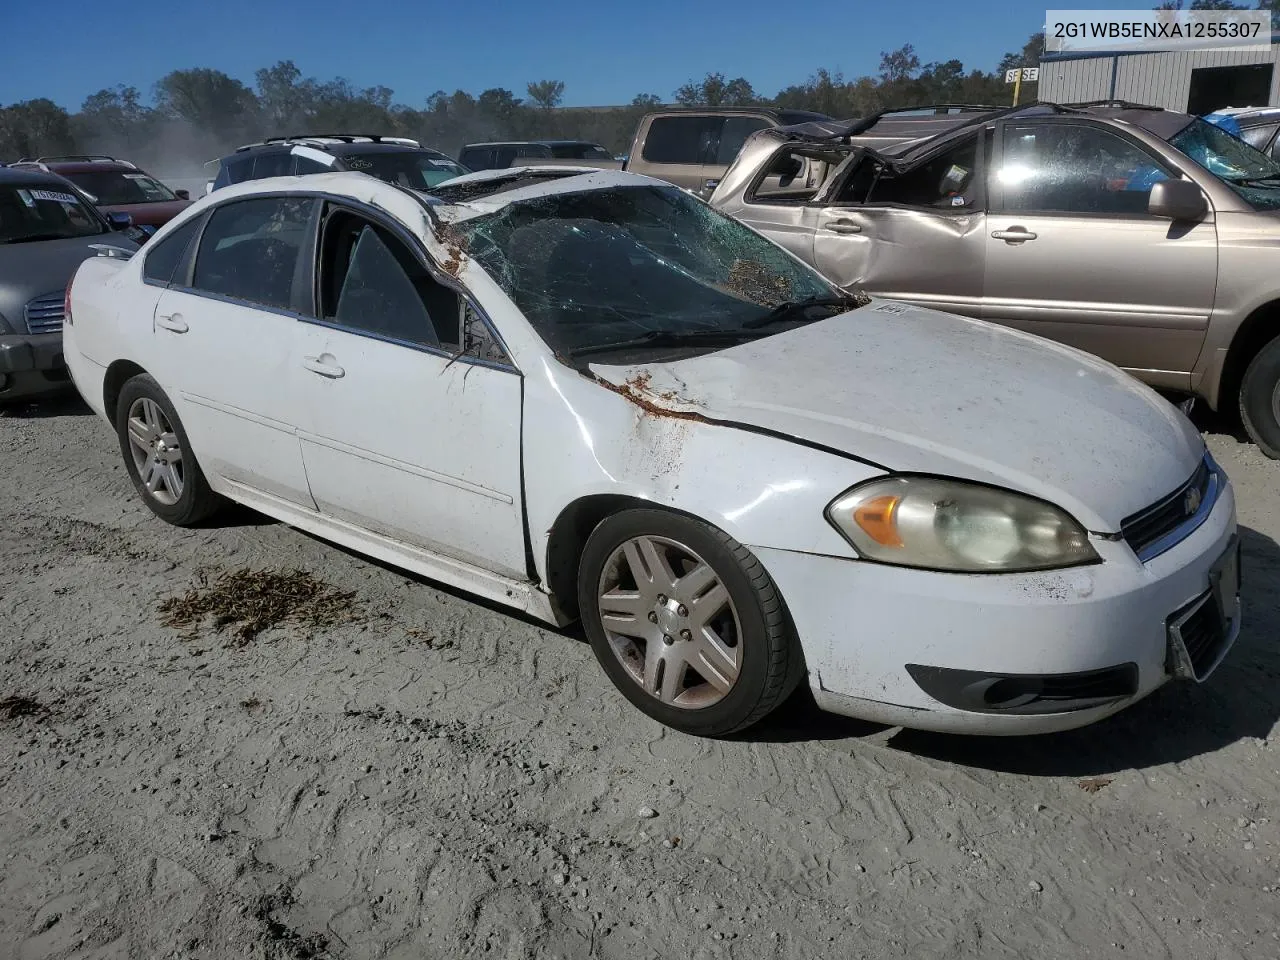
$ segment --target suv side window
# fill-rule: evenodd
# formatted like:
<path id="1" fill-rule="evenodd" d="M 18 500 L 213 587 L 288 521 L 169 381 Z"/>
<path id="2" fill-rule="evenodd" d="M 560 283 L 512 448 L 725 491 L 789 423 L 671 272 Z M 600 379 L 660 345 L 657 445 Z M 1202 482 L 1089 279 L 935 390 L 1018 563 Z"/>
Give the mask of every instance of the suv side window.
<path id="1" fill-rule="evenodd" d="M 253 172 L 253 179 L 262 179 L 272 177 L 292 175 L 294 156 L 286 150 L 276 150 L 258 154 L 255 160 Z"/>
<path id="2" fill-rule="evenodd" d="M 469 148 L 463 150 L 459 158 L 459 163 L 470 170 L 477 171 L 489 169 L 492 162 L 492 150 L 488 148 Z"/>
<path id="3" fill-rule="evenodd" d="M 177 268 L 184 258 L 185 253 L 203 218 L 196 216 L 156 243 L 147 245 L 143 268 L 144 281 L 165 285 L 169 285 Z"/>
<path id="4" fill-rule="evenodd" d="M 811 147 L 782 149 L 774 153 L 762 178 L 750 193 L 749 201 L 760 203 L 803 203 L 810 202 L 845 157 L 837 153 L 822 153 Z"/>
<path id="5" fill-rule="evenodd" d="M 551 158 L 553 155 L 551 149 L 545 145 L 528 143 L 518 145 L 515 149 L 515 155 L 518 157 Z"/>
<path id="6" fill-rule="evenodd" d="M 1242 132 L 1241 137 L 1246 142 L 1258 149 L 1264 149 L 1267 144 L 1280 126 L 1273 123 L 1245 128 Z"/>
<path id="7" fill-rule="evenodd" d="M 1087 124 L 1031 123 L 1006 125 L 1003 135 L 1003 155 L 997 177 L 1004 194 L 1003 209 L 1011 211 L 1032 211 L 1115 216 L 1145 214 L 1152 184 L 1174 176 L 1158 160 L 1134 143 L 1106 129 Z"/>
<path id="8" fill-rule="evenodd" d="M 254 158 L 250 155 L 222 162 L 214 184 L 214 190 L 233 184 L 242 182 L 251 178 Z"/>
<path id="9" fill-rule="evenodd" d="M 977 173 L 979 142 L 976 134 L 947 150 L 902 172 L 897 172 L 889 165 L 870 160 L 861 162 L 841 188 L 835 203 L 880 204 L 962 210 L 970 210 L 980 202 L 982 192 Z"/>
<path id="10" fill-rule="evenodd" d="M 759 130 L 771 126 L 766 119 L 755 117 L 727 117 L 720 132 L 715 163 L 726 167 L 733 163 L 748 137 Z"/>
<path id="11" fill-rule="evenodd" d="M 293 172 L 298 175 L 302 175 L 331 172 L 333 168 L 322 163 L 310 157 L 296 154 L 293 154 L 294 166 Z"/>
<path id="12" fill-rule="evenodd" d="M 340 208 L 335 208 L 324 225 L 320 267 L 320 319 L 356 331 L 408 344 L 457 350 L 462 316 L 459 294 L 435 281 L 425 264 L 393 232 L 367 218 Z"/>
<path id="13" fill-rule="evenodd" d="M 648 162 L 668 164 L 703 164 L 713 162 L 715 148 L 719 141 L 725 117 L 691 116 L 659 116 L 651 121 L 641 152 L 642 159 Z"/>
<path id="14" fill-rule="evenodd" d="M 196 258 L 192 287 L 197 290 L 278 309 L 291 310 L 294 279 L 299 263 L 299 256 L 309 234 L 309 222 L 315 207 L 315 200 L 295 197 L 264 197 L 231 202 L 215 209 L 202 236 Z"/>

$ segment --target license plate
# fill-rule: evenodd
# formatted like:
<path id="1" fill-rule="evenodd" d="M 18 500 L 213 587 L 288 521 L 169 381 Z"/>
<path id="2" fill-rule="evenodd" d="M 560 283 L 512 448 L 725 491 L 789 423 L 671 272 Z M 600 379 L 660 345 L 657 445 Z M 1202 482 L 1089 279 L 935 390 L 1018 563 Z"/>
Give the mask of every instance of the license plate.
<path id="1" fill-rule="evenodd" d="M 1232 541 L 1223 555 L 1210 570 L 1210 584 L 1223 626 L 1224 634 L 1229 636 L 1239 607 L 1240 567 L 1240 558 L 1241 546 L 1237 537 L 1233 537 Z"/>

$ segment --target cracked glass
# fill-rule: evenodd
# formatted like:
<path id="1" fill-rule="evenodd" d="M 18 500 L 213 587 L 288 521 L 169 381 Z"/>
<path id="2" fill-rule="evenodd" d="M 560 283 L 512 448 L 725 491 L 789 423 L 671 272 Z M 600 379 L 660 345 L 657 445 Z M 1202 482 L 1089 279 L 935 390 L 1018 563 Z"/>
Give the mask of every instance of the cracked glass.
<path id="1" fill-rule="evenodd" d="M 765 238 L 676 188 L 641 185 L 549 194 L 517 201 L 493 213 L 450 225 L 449 234 L 508 294 L 540 335 L 557 353 L 606 352 L 614 344 L 620 349 L 689 347 L 698 339 L 701 349 L 764 336 L 821 318 L 807 306 L 830 306 L 836 300 L 848 310 L 847 297 L 811 269 Z"/>

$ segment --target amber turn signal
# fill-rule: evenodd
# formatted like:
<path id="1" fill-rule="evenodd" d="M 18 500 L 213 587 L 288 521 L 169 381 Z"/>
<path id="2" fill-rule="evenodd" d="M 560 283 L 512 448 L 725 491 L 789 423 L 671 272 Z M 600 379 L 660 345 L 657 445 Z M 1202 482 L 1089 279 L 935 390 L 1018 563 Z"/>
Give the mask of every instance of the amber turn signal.
<path id="1" fill-rule="evenodd" d="M 853 517 L 858 526 L 879 544 L 889 547 L 903 547 L 903 542 L 898 534 L 895 513 L 901 501 L 900 496 L 884 495 L 868 500 L 861 504 L 854 510 Z"/>

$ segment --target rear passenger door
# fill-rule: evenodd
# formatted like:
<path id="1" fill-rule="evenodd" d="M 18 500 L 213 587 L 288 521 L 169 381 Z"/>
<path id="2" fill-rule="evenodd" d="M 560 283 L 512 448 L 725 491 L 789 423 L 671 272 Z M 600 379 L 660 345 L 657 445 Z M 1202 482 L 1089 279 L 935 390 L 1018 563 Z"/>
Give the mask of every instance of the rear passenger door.
<path id="1" fill-rule="evenodd" d="M 974 317 L 981 313 L 986 249 L 985 136 L 977 131 L 900 171 L 872 155 L 850 161 L 850 167 L 805 209 L 813 230 L 813 264 L 825 275 L 840 286 Z"/>
<path id="2" fill-rule="evenodd" d="M 154 314 L 153 355 L 149 368 L 177 408 L 202 466 L 236 484 L 308 508 L 313 508 L 296 433 L 299 414 L 296 366 L 299 307 L 309 300 L 313 238 L 319 202 L 310 197 L 256 196 L 225 203 L 213 209 L 196 241 L 195 254 L 179 264 L 158 301 Z M 167 267 L 161 259 L 155 266 L 162 274 Z"/>
<path id="3" fill-rule="evenodd" d="M 321 234 L 316 305 L 294 359 L 303 379 L 299 395 L 305 410 L 301 440 L 310 486 L 321 511 L 335 519 L 514 578 L 527 578 L 520 475 L 522 381 L 480 313 L 432 270 L 418 244 L 399 225 L 369 211 L 333 204 L 326 207 Z"/>

